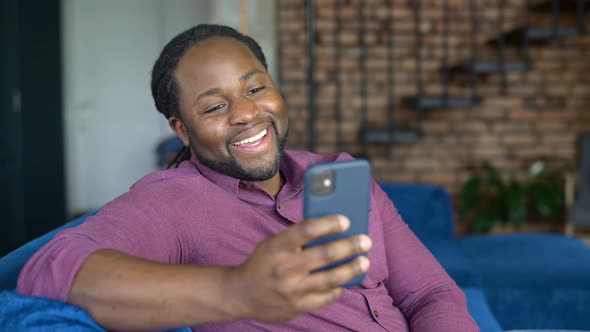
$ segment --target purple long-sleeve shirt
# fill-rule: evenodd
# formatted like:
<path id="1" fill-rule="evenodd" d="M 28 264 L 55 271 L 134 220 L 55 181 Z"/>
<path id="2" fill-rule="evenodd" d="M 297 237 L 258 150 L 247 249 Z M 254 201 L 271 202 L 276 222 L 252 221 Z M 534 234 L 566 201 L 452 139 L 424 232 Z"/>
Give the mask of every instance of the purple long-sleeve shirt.
<path id="1" fill-rule="evenodd" d="M 306 167 L 319 162 L 350 159 L 346 154 L 330 157 L 299 151 L 285 151 L 281 171 L 286 181 L 275 200 L 256 185 L 223 175 L 202 165 L 195 158 L 176 169 L 153 173 L 143 178 L 126 193 L 109 203 L 96 215 L 77 227 L 63 231 L 31 258 L 23 270 L 18 281 L 18 291 L 23 294 L 45 297 L 66 301 L 75 276 L 84 260 L 95 251 L 106 248 L 119 250 L 128 254 L 161 262 L 173 263 L 229 266 L 243 263 L 260 241 L 303 219 L 303 177 Z M 368 254 L 371 265 L 366 277 L 360 286 L 345 289 L 341 298 L 335 303 L 279 326 L 255 321 L 241 321 L 192 327 L 198 331 L 299 330 L 330 331 L 347 329 L 359 331 L 478 331 L 478 327 L 468 313 L 464 294 L 402 220 L 386 195 L 374 181 L 372 185 L 369 233 L 374 245 Z"/>

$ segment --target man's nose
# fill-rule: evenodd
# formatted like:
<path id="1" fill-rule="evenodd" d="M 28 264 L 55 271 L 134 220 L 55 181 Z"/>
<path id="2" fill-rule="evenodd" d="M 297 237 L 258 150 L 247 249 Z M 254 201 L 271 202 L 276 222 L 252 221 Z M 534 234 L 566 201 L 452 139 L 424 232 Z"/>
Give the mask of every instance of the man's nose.
<path id="1" fill-rule="evenodd" d="M 231 125 L 250 123 L 259 115 L 260 111 L 256 102 L 245 97 L 240 97 L 235 100 L 230 106 L 230 115 L 229 120 Z"/>

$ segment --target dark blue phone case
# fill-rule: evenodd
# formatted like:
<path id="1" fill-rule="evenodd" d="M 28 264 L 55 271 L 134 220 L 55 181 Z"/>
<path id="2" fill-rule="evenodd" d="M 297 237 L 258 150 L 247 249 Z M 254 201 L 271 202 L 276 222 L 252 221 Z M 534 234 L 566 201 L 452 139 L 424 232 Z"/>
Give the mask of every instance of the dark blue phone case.
<path id="1" fill-rule="evenodd" d="M 306 248 L 359 234 L 368 234 L 368 222 L 371 176 L 371 166 L 366 160 L 356 160 L 335 162 L 313 165 L 305 172 L 304 201 L 304 213 L 305 219 L 337 214 L 345 215 L 351 220 L 351 226 L 347 231 L 318 238 L 309 243 Z M 312 195 L 312 180 L 314 175 L 331 170 L 333 189 L 331 193 L 323 195 Z M 316 271 L 326 270 L 350 261 L 360 255 L 355 255 L 346 259 L 324 266 Z M 365 274 L 361 274 L 342 286 L 358 285 L 364 279 Z"/>

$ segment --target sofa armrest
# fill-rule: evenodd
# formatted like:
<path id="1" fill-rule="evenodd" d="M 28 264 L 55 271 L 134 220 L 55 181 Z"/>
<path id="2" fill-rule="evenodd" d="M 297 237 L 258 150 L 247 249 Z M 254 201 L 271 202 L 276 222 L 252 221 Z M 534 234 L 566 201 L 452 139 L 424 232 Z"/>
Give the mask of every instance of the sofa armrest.
<path id="1" fill-rule="evenodd" d="M 466 296 L 469 313 L 479 326 L 481 332 L 498 332 L 503 330 L 500 325 L 492 313 L 484 295 L 478 288 L 464 288 L 462 289 Z"/>
<path id="2" fill-rule="evenodd" d="M 98 209 L 67 223 L 56 229 L 44 235 L 37 238 L 18 248 L 0 259 L 0 291 L 5 290 L 11 290 L 15 289 L 18 277 L 21 270 L 29 259 L 43 246 L 54 238 L 57 233 L 65 229 L 79 225 L 87 218 L 97 213 Z"/>

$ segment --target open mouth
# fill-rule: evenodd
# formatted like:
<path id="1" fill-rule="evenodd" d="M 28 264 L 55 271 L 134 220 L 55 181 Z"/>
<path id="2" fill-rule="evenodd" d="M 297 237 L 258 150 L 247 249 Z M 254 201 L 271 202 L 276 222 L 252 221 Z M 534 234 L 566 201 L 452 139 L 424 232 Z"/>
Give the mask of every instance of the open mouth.
<path id="1" fill-rule="evenodd" d="M 255 146 L 261 143 L 268 132 L 268 129 L 264 129 L 259 133 L 253 136 L 237 142 L 232 143 L 233 146 Z"/>

